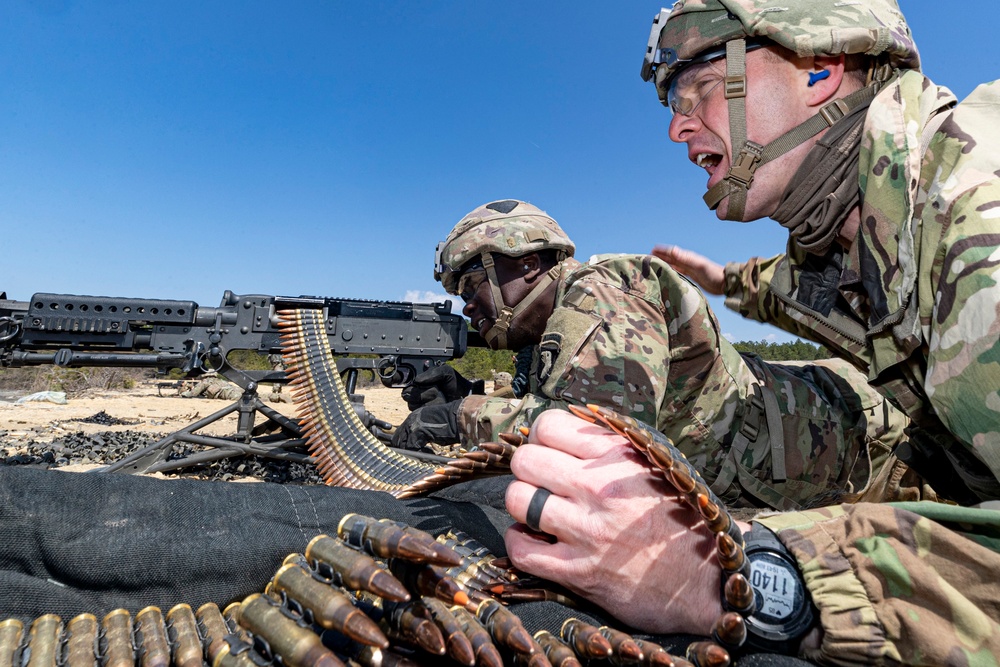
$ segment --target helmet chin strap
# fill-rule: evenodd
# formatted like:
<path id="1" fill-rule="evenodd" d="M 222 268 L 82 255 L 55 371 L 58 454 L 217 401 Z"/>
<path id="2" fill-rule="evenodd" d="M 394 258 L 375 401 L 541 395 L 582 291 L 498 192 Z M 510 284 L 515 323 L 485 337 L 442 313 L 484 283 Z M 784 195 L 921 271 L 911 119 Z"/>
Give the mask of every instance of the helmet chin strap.
<path id="1" fill-rule="evenodd" d="M 748 191 L 758 168 L 786 153 L 831 126 L 855 108 L 870 102 L 892 75 L 892 68 L 887 64 L 877 69 L 869 85 L 823 106 L 818 113 L 764 146 L 747 138 L 747 130 L 745 98 L 747 89 L 746 72 L 746 40 L 734 39 L 726 43 L 727 70 L 724 82 L 724 94 L 728 102 L 731 145 L 741 147 L 726 176 L 707 191 L 703 198 L 710 209 L 714 211 L 727 196 L 730 201 L 723 219 L 743 222 Z"/>
<path id="2" fill-rule="evenodd" d="M 507 349 L 507 333 L 514 318 L 529 307 L 559 275 L 562 269 L 562 262 L 565 258 L 565 253 L 559 252 L 559 262 L 554 266 L 541 278 L 536 286 L 514 307 L 507 306 L 504 302 L 497 278 L 494 261 L 491 253 L 482 253 L 482 262 L 487 274 L 487 279 L 490 285 L 495 309 L 498 311 L 496 321 L 483 335 L 488 344 L 495 349 Z"/>

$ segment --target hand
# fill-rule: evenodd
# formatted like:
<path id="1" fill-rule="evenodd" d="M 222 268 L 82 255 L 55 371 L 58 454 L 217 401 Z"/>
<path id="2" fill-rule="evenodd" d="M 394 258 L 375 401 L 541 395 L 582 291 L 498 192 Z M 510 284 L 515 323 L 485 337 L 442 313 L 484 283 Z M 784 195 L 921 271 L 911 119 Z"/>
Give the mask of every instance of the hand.
<path id="1" fill-rule="evenodd" d="M 720 612 L 720 569 L 715 554 L 714 540 L 703 526 L 691 529 L 701 519 L 672 492 L 671 486 L 622 438 L 563 411 L 551 410 L 542 414 L 533 426 L 529 442 L 516 450 L 510 467 L 517 478 L 507 489 L 506 507 L 514 518 L 524 523 L 529 502 L 538 486 L 552 491 L 541 513 L 540 528 L 557 539 L 553 544 L 518 523 L 507 530 L 505 541 L 509 557 L 519 569 L 561 584 L 593 602 L 633 628 L 656 633 L 685 632 L 708 635 Z"/>
<path id="2" fill-rule="evenodd" d="M 656 245 L 651 254 L 667 263 L 678 272 L 684 274 L 700 286 L 703 291 L 709 294 L 718 295 L 723 295 L 725 278 L 723 266 L 697 253 L 674 246 Z"/>
<path id="3" fill-rule="evenodd" d="M 459 430 L 457 420 L 457 413 L 462 400 L 457 400 L 449 403 L 425 406 L 410 413 L 401 425 L 397 427 L 392 437 L 392 447 L 410 450 L 427 450 L 427 444 L 433 442 L 442 445 L 459 443 Z"/>
<path id="4" fill-rule="evenodd" d="M 414 379 L 411 385 L 403 389 L 401 396 L 407 402 L 408 408 L 412 411 L 424 406 L 448 403 L 465 397 L 471 394 L 485 394 L 483 380 L 470 381 L 465 378 L 449 365 L 440 365 L 418 374 Z"/>

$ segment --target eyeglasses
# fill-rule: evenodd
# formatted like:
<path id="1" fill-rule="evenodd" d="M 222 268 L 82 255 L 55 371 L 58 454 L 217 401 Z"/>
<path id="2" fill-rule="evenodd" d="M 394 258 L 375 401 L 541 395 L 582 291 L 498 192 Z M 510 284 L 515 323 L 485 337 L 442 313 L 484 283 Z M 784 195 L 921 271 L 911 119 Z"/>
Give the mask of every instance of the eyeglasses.
<path id="1" fill-rule="evenodd" d="M 487 273 L 485 269 L 482 265 L 477 263 L 477 265 L 469 268 L 462 274 L 458 281 L 456 293 L 467 303 L 472 300 L 482 283 L 487 277 Z"/>
<path id="2" fill-rule="evenodd" d="M 667 105 L 673 114 L 687 116 L 693 115 L 710 94 L 725 80 L 724 74 L 716 67 L 714 62 L 707 62 L 688 67 L 671 81 L 667 93 Z"/>
<path id="3" fill-rule="evenodd" d="M 673 113 L 690 116 L 719 84 L 725 82 L 725 74 L 719 69 L 714 69 L 720 78 L 716 81 L 711 77 L 701 78 L 698 74 L 704 72 L 706 67 L 716 65 L 727 55 L 727 48 L 725 44 L 701 53 L 693 58 L 682 60 L 677 57 L 677 52 L 670 48 L 652 49 L 653 39 L 652 35 L 643 69 L 643 80 L 654 80 L 660 98 Z M 749 38 L 745 40 L 746 54 L 772 43 L 762 38 Z M 654 33 L 658 25 L 654 21 Z"/>

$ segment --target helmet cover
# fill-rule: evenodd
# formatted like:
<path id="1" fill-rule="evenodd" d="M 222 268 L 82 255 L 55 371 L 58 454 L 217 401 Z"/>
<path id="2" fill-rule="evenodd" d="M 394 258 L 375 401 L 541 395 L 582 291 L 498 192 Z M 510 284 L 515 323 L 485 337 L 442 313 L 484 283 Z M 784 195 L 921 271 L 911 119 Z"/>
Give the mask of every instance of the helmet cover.
<path id="1" fill-rule="evenodd" d="M 529 203 L 517 200 L 499 200 L 480 206 L 463 217 L 454 227 L 444 242 L 438 244 L 434 276 L 450 294 L 456 294 L 462 267 L 485 253 L 495 253 L 512 257 L 518 257 L 535 252 L 551 249 L 561 252 L 563 257 L 571 257 L 575 250 L 575 245 L 555 221 L 543 211 Z"/>

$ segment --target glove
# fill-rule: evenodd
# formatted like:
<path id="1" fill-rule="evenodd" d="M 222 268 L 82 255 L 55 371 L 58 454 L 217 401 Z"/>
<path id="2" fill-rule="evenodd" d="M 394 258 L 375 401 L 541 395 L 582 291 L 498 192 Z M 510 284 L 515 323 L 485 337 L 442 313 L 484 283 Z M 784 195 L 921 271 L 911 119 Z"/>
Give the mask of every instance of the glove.
<path id="1" fill-rule="evenodd" d="M 461 399 L 447 403 L 424 406 L 413 411 L 395 431 L 392 438 L 392 447 L 409 450 L 428 450 L 427 443 L 433 442 L 443 446 L 459 443 L 458 414 Z"/>
<path id="2" fill-rule="evenodd" d="M 482 380 L 470 381 L 465 378 L 449 365 L 440 365 L 417 375 L 410 386 L 403 389 L 401 396 L 407 402 L 408 408 L 412 411 L 425 406 L 448 403 L 465 397 L 471 394 L 485 394 L 484 384 Z"/>

